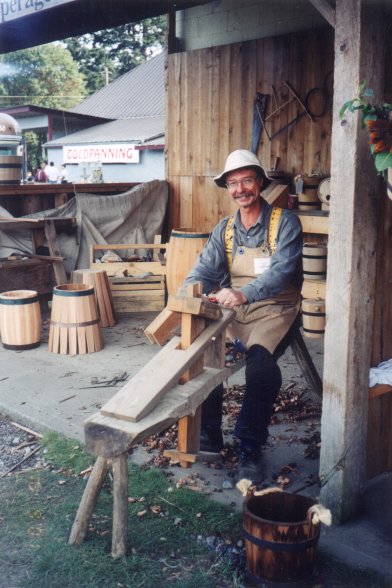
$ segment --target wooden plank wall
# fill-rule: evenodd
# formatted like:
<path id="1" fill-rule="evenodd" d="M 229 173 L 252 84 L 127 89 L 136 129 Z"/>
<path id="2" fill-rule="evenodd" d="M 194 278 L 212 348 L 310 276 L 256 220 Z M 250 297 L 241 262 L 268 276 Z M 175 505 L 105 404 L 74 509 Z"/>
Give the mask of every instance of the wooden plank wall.
<path id="1" fill-rule="evenodd" d="M 251 148 L 253 111 L 253 101 L 257 91 L 268 95 L 268 113 L 273 109 L 272 85 L 275 89 L 280 103 L 287 99 L 288 92 L 283 83 L 287 79 L 303 99 L 312 87 L 323 87 L 327 88 L 327 112 L 313 123 L 305 116 L 270 142 L 263 131 L 258 154 L 266 169 L 270 169 L 275 158 L 279 156 L 279 169 L 294 175 L 300 172 L 330 174 L 330 148 L 332 109 L 333 29 L 328 28 L 187 52 L 168 55 L 166 152 L 167 162 L 167 177 L 170 185 L 169 228 L 191 228 L 199 230 L 211 230 L 218 221 L 232 211 L 231 203 L 225 191 L 214 186 L 212 178 L 221 171 L 228 153 L 237 148 Z M 273 118 L 269 132 L 276 131 L 293 119 L 300 110 L 294 101 Z M 312 104 L 315 109 L 320 105 Z"/>

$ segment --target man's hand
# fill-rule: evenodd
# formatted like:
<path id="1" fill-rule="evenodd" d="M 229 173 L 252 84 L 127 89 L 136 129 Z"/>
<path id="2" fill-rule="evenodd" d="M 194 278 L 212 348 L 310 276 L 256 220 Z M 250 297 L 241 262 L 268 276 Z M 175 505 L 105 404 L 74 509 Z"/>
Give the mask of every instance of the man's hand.
<path id="1" fill-rule="evenodd" d="M 214 294 L 217 302 L 227 308 L 232 308 L 238 305 L 245 304 L 248 302 L 244 294 L 239 290 L 235 290 L 227 288 L 223 288 L 223 289 Z"/>

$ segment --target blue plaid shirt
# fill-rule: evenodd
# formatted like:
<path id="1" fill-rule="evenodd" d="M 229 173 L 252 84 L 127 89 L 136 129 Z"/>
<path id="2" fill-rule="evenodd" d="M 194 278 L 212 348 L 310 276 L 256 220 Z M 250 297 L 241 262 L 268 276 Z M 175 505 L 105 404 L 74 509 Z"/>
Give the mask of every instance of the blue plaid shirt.
<path id="1" fill-rule="evenodd" d="M 240 289 L 246 297 L 249 303 L 273 297 L 285 290 L 289 285 L 293 285 L 300 291 L 302 282 L 302 252 L 303 244 L 301 224 L 297 216 L 289 210 L 283 209 L 278 228 L 276 252 L 272 255 L 270 267 L 262 274 L 258 276 Z M 198 280 L 203 283 L 203 292 L 207 294 L 222 287 L 229 287 L 231 282 L 225 246 L 225 233 L 227 222 L 230 217 L 226 217 L 216 225 L 202 251 L 184 282 L 184 287 Z M 255 248 L 267 243 L 269 222 L 272 208 L 266 201 L 262 199 L 262 207 L 260 215 L 256 223 L 247 230 L 241 223 L 239 210 L 237 211 L 234 224 L 233 259 L 239 244 L 251 248 Z"/>

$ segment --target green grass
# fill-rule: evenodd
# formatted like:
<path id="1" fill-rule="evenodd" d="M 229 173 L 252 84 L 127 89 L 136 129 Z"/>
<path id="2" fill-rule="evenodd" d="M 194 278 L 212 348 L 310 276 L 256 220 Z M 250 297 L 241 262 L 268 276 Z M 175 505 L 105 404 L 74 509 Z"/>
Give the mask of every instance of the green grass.
<path id="1" fill-rule="evenodd" d="M 19 474 L 3 480 L 0 486 L 0 514 L 2 533 L 0 537 L 0 586 L 29 588 L 112 587 L 153 587 L 169 585 L 191 588 L 243 586 L 238 577 L 227 565 L 217 562 L 214 554 L 198 544 L 197 536 L 216 535 L 235 540 L 241 537 L 241 520 L 239 514 L 185 488 L 177 489 L 163 472 L 157 469 L 145 470 L 132 465 L 129 469 L 129 496 L 136 501 L 129 504 L 129 528 L 130 554 L 116 561 L 111 556 L 112 490 L 110 476 L 105 482 L 95 509 L 86 541 L 80 546 L 67 545 L 70 530 L 86 483 L 76 475 L 92 463 L 91 457 L 86 455 L 81 445 L 54 434 L 44 436 L 43 444 L 46 448 L 45 457 L 56 469 Z M 144 511 L 143 517 L 137 514 Z"/>
<path id="2" fill-rule="evenodd" d="M 112 483 L 109 475 L 101 491 L 86 540 L 79 546 L 68 546 L 69 533 L 86 484 L 78 474 L 94 462 L 93 458 L 86 454 L 82 445 L 53 433 L 44 436 L 45 457 L 52 464 L 53 470 L 32 471 L 5 478 L 0 481 L 0 588 L 156 588 L 162 586 L 176 586 L 180 588 L 242 588 L 248 585 L 238 570 L 234 569 L 227 560 L 223 561 L 197 541 L 197 537 L 217 536 L 236 543 L 242 534 L 242 517 L 240 513 L 186 488 L 178 488 L 162 470 L 156 468 L 146 469 L 131 465 L 129 469 L 129 535 L 130 553 L 125 557 L 115 560 L 111 557 Z M 389 588 L 387 584 L 376 575 L 362 570 L 353 570 L 318 551 L 313 576 L 302 588 Z"/>

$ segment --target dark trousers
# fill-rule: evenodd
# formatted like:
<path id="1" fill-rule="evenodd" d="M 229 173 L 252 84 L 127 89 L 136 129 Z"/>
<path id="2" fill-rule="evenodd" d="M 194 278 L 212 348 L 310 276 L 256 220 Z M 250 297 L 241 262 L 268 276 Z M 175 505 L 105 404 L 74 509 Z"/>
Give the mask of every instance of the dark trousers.
<path id="1" fill-rule="evenodd" d="M 271 416 L 274 402 L 280 389 L 282 382 L 280 369 L 275 358 L 267 349 L 260 345 L 253 345 L 246 353 L 245 380 L 245 392 L 243 401 L 234 430 L 234 435 L 242 440 L 249 440 L 263 444 L 268 439 L 268 426 Z M 202 427 L 215 431 L 220 429 L 222 420 L 223 384 L 213 390 L 202 406 Z"/>

